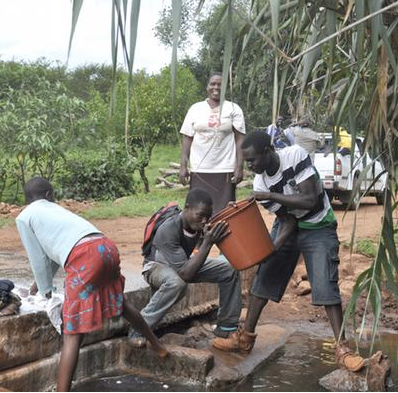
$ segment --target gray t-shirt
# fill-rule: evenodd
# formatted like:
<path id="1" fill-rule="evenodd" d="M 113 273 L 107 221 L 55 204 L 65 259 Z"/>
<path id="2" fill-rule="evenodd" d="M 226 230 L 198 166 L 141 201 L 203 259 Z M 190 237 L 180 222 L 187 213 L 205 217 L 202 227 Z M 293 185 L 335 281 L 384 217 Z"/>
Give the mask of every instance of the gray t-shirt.
<path id="1" fill-rule="evenodd" d="M 155 234 L 150 253 L 144 262 L 154 261 L 159 263 L 163 263 L 169 265 L 177 271 L 186 263 L 199 240 L 201 236 L 200 231 L 192 235 L 183 230 L 181 213 L 167 219 L 164 223 L 160 225 Z"/>
<path id="2" fill-rule="evenodd" d="M 295 127 L 293 132 L 295 139 L 295 144 L 296 144 L 302 147 L 307 151 L 310 156 L 313 164 L 314 161 L 315 151 L 317 147 L 321 145 L 321 138 L 319 134 L 308 127 Z"/>

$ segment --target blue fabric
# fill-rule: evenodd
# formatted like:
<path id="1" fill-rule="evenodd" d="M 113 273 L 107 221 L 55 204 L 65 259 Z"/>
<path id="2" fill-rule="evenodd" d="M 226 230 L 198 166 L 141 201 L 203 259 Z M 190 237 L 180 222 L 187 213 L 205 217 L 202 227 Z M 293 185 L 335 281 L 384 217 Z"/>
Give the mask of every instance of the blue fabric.
<path id="1" fill-rule="evenodd" d="M 275 148 L 280 149 L 284 148 L 290 145 L 289 141 L 285 136 L 282 129 L 273 124 L 270 124 L 266 129 L 267 134 L 271 136 L 272 139 L 273 137 L 273 144 Z"/>

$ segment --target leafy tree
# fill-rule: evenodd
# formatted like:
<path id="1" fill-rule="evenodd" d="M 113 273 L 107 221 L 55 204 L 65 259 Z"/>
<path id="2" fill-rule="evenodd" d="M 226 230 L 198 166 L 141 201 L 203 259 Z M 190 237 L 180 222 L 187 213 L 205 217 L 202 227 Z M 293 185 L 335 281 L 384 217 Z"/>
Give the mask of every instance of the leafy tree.
<path id="1" fill-rule="evenodd" d="M 34 92 L 37 83 L 40 83 L 41 80 L 45 79 L 52 83 L 59 81 L 65 81 L 66 77 L 65 68 L 57 63 L 50 62 L 43 58 L 42 58 L 34 62 L 29 63 L 10 61 L 0 61 L 0 100 L 2 98 L 8 88 L 17 89 Z"/>
<path id="2" fill-rule="evenodd" d="M 167 66 L 157 75 L 148 75 L 144 71 L 134 74 L 133 81 L 133 89 L 131 98 L 129 124 L 130 130 L 127 143 L 127 150 L 136 161 L 136 167 L 144 184 L 145 191 L 149 193 L 149 183 L 145 173 L 145 169 L 149 163 L 153 148 L 158 143 L 179 143 L 178 130 L 190 105 L 200 99 L 198 83 L 189 70 L 183 67 L 178 67 L 178 84 L 176 93 L 175 112 L 175 119 L 173 115 L 173 108 L 170 93 L 171 89 L 170 70 Z M 120 139 L 124 132 L 124 125 L 125 105 L 124 101 L 125 93 L 125 84 L 121 82 L 118 89 L 117 109 L 111 123 Z"/>
<path id="3" fill-rule="evenodd" d="M 0 137 L 3 141 L 4 151 L 9 157 L 14 159 L 18 166 L 17 182 L 24 185 L 27 174 L 39 174 L 48 178 L 52 178 L 67 148 L 84 143 L 95 134 L 95 119 L 88 117 L 84 102 L 76 98 L 68 96 L 65 86 L 58 80 L 51 81 L 54 72 L 36 64 L 32 67 L 12 64 L 10 66 L 3 64 L 1 71 L 2 81 L 9 81 L 2 84 L 0 92 Z"/>
<path id="4" fill-rule="evenodd" d="M 57 197 L 70 198 L 78 200 L 85 200 L 90 199 L 99 200 L 114 199 L 129 195 L 134 194 L 136 189 L 136 183 L 133 176 L 135 163 L 133 159 L 126 155 L 123 144 L 119 143 L 111 143 L 107 149 L 102 146 L 97 146 L 95 150 L 85 149 L 85 154 L 79 149 L 67 152 L 65 160 L 62 166 L 56 175 L 57 193 Z"/>
<path id="5" fill-rule="evenodd" d="M 173 36 L 172 32 L 173 14 L 173 10 L 171 6 L 167 6 L 160 12 L 158 21 L 154 29 L 155 36 L 159 39 L 160 42 L 166 46 L 171 47 L 173 46 Z M 189 35 L 193 32 L 194 26 L 193 18 L 195 11 L 195 5 L 190 1 L 183 1 L 181 8 L 181 20 L 178 47 L 183 50 L 189 43 Z"/>
<path id="6" fill-rule="evenodd" d="M 86 65 L 78 67 L 67 74 L 66 86 L 71 95 L 86 101 L 90 100 L 91 97 L 94 92 L 99 94 L 103 100 L 107 99 L 113 83 L 113 71 L 112 67 L 104 64 L 101 65 L 97 64 L 86 64 Z M 117 77 L 122 78 L 123 71 L 119 69 L 117 72 Z"/>

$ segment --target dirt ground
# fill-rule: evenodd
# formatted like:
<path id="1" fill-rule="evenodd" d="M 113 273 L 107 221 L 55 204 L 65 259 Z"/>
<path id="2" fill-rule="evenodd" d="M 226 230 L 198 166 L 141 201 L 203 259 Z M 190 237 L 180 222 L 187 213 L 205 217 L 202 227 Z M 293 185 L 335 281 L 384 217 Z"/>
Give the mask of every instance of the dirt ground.
<path id="1" fill-rule="evenodd" d="M 340 248 L 340 287 L 344 305 L 346 305 L 351 296 L 352 288 L 358 275 L 370 265 L 371 259 L 359 254 L 350 254 L 347 245 L 350 240 L 356 215 L 356 237 L 361 238 L 377 239 L 380 231 L 383 209 L 375 203 L 375 198 L 364 198 L 357 213 L 353 212 L 347 212 L 337 201 L 333 206 L 338 223 L 338 235 L 342 244 Z M 327 321 L 323 308 L 310 305 L 311 297 L 305 277 L 305 269 L 303 263 L 300 263 L 291 281 L 282 302 L 278 305 L 272 303 L 266 307 L 266 314 L 262 315 L 261 321 L 265 322 L 282 320 L 288 323 L 301 322 L 319 323 Z M 140 252 L 143 230 L 148 217 L 128 218 L 122 217 L 117 219 L 93 220 L 93 223 L 117 244 L 121 255 L 122 265 L 140 274 L 142 259 Z M 25 254 L 18 235 L 15 224 L 0 228 L 0 251 L 12 254 Z M 388 328 L 397 328 L 397 307 L 392 298 L 385 296 L 386 303 L 381 321 L 382 325 Z M 62 205 L 77 213 L 87 208 L 89 204 L 70 201 L 64 201 Z M 16 207 L 6 208 L 3 204 L 0 208 L 0 217 L 15 217 L 20 209 Z M 273 217 L 264 211 L 263 216 L 268 228 L 271 228 Z M 9 269 L 16 269 L 11 258 Z"/>

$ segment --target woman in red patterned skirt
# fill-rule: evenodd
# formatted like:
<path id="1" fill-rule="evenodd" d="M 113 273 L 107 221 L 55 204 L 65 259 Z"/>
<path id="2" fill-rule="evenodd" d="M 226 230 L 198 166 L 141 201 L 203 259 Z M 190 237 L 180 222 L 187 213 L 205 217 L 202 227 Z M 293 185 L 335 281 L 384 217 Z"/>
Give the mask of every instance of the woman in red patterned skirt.
<path id="1" fill-rule="evenodd" d="M 18 230 L 23 244 L 27 252 L 38 290 L 43 295 L 50 299 L 53 288 L 53 276 L 60 266 L 64 268 L 66 273 L 65 286 L 65 299 L 63 307 L 63 344 L 58 373 L 58 391 L 69 391 L 78 360 L 80 345 L 84 334 L 101 329 L 104 319 L 123 316 L 148 339 L 159 356 L 164 357 L 168 354 L 141 316 L 140 312 L 129 303 L 123 295 L 125 279 L 120 271 L 120 259 L 116 245 L 89 222 L 54 203 L 53 188 L 45 178 L 35 177 L 27 182 L 24 188 L 27 206 L 16 219 Z"/>

